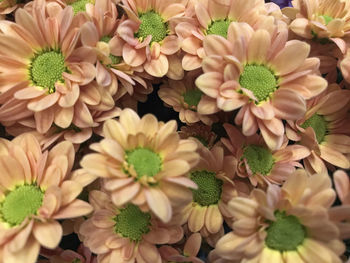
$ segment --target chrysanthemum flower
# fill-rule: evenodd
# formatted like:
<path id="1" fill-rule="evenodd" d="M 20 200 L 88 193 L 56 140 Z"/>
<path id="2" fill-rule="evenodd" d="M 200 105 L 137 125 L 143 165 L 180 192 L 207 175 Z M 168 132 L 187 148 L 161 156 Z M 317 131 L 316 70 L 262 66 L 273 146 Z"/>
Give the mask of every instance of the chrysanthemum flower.
<path id="1" fill-rule="evenodd" d="M 179 112 L 179 117 L 181 121 L 188 124 L 192 124 L 201 121 L 206 124 L 210 125 L 216 120 L 215 116 L 205 115 L 199 114 L 197 111 L 197 107 L 202 103 L 200 103 L 203 93 L 194 85 L 194 81 L 198 74 L 192 71 L 185 75 L 184 80 L 172 80 L 170 79 L 162 83 L 158 92 L 159 97 L 168 105 L 174 109 L 175 111 Z"/>
<path id="2" fill-rule="evenodd" d="M 4 105 L 0 106 L 0 121 L 19 121 L 28 117 L 34 115 L 37 130 L 41 133 L 48 131 L 54 124 L 62 128 L 68 128 L 73 122 L 80 123 L 84 127 L 92 124 L 91 114 L 88 107 L 83 98 L 90 97 L 92 93 L 102 102 L 101 94 L 98 89 L 89 90 L 81 88 L 93 80 L 95 76 L 94 62 L 96 57 L 82 48 L 76 48 L 79 38 L 79 28 L 70 28 L 73 15 L 72 7 L 67 7 L 52 18 L 45 12 L 45 1 L 36 0 L 33 4 L 33 14 L 29 14 L 25 9 L 19 9 L 16 13 L 16 23 L 6 21 L 1 24 L 3 28 L 0 37 L 1 56 L 0 63 L 1 74 L 0 81 L 0 103 Z"/>
<path id="3" fill-rule="evenodd" d="M 85 155 L 80 165 L 88 172 L 98 177 L 102 177 L 104 188 L 111 193 L 111 198 L 115 205 L 119 206 L 130 202 L 141 207 L 152 210 L 162 221 L 167 222 L 172 218 L 172 205 L 181 206 L 191 201 L 192 195 L 190 188 L 196 188 L 196 184 L 187 178 L 187 173 L 198 162 L 198 156 L 196 152 L 197 144 L 191 140 L 181 140 L 176 130 L 177 126 L 175 120 L 165 123 L 159 122 L 151 113 L 140 118 L 132 109 L 126 109 L 121 112 L 119 120 L 106 120 L 103 129 L 104 139 L 99 143 L 90 145 L 92 149 L 98 153 Z"/>
<path id="4" fill-rule="evenodd" d="M 223 124 L 229 139 L 223 137 L 221 140 L 226 147 L 238 160 L 236 169 L 237 175 L 244 178 L 248 177 L 252 185 L 257 186 L 255 185 L 265 186 L 270 183 L 281 184 L 295 171 L 295 167 L 302 167 L 299 161 L 310 155 L 310 151 L 307 147 L 300 145 L 291 145 L 287 146 L 288 141 L 287 139 L 279 150 L 271 151 L 266 145 L 261 137 L 257 134 L 247 137 L 246 137 L 235 127 L 229 124 Z"/>
<path id="5" fill-rule="evenodd" d="M 81 37 L 83 46 L 92 48 L 97 53 L 96 72 L 96 79 L 98 84 L 106 88 L 118 99 L 126 93 L 131 95 L 139 89 L 144 93 L 147 89 L 151 91 L 151 85 L 144 80 L 138 73 L 138 71 L 144 71 L 141 66 L 134 68 L 124 62 L 122 56 L 122 48 L 125 42 L 115 34 L 116 29 L 121 21 L 119 20 L 116 5 L 109 0 L 96 0 L 96 2 L 92 9 L 88 9 L 87 13 L 92 21 L 84 24 L 81 31 Z"/>
<path id="6" fill-rule="evenodd" d="M 226 206 L 228 201 L 237 194 L 233 180 L 237 161 L 234 157 L 229 155 L 225 156 L 223 147 L 215 146 L 210 150 L 204 147 L 200 148 L 200 162 L 190 171 L 190 179 L 198 185 L 198 189 L 193 190 L 193 200 L 183 211 L 183 218 L 180 222 L 187 221 L 189 230 L 192 232 L 201 232 L 202 236 L 207 237 L 212 234 L 216 234 L 222 229 L 224 217 L 230 216 L 228 215 Z"/>
<path id="7" fill-rule="evenodd" d="M 201 263 L 205 263 L 197 257 L 196 257 L 199 251 L 201 246 L 202 238 L 200 234 L 198 233 L 193 233 L 187 239 L 182 252 L 181 254 L 176 248 L 167 245 L 159 247 L 159 251 L 161 255 L 163 260 L 165 260 L 165 262 L 184 262 Z"/>
<path id="8" fill-rule="evenodd" d="M 333 175 L 334 183 L 337 194 L 342 204 L 342 205 L 332 207 L 330 210 L 330 217 L 333 221 L 337 222 L 337 225 L 340 231 L 340 236 L 343 240 L 350 238 L 350 182 L 349 175 L 345 171 L 341 170 L 337 170 Z"/>
<path id="9" fill-rule="evenodd" d="M 229 25 L 232 21 L 249 23 L 252 26 L 258 23 L 259 19 L 262 19 L 258 16 L 268 13 L 264 7 L 264 0 L 253 0 L 249 1 L 241 0 L 230 0 L 226 1 L 210 0 L 203 0 L 201 1 L 193 1 L 194 16 L 193 20 L 181 22 L 176 26 L 175 30 L 181 41 L 181 47 L 185 54 L 182 60 L 182 66 L 185 70 L 190 71 L 201 67 L 202 60 L 205 55 L 203 48 L 203 40 L 205 36 L 213 34 L 222 36 L 226 38 Z"/>
<path id="10" fill-rule="evenodd" d="M 335 198 L 335 194 L 328 175 L 315 175 L 308 177 L 304 170 L 300 170 L 290 177 L 281 188 L 275 185 L 270 185 L 265 193 L 260 189 L 253 189 L 250 198 L 238 197 L 232 199 L 229 203 L 229 207 L 232 214 L 236 219 L 232 225 L 233 231 L 220 238 L 210 256 L 211 262 L 238 262 L 309 263 L 319 262 L 326 263 L 338 263 L 342 262 L 339 256 L 344 252 L 345 248 L 339 237 L 339 231 L 335 224 L 330 220 L 327 213 Z"/>
<path id="11" fill-rule="evenodd" d="M 176 24 L 173 20 L 184 15 L 186 0 L 157 0 L 153 1 L 139 0 L 123 0 L 123 7 L 129 19 L 122 22 L 117 29 L 118 35 L 126 42 L 122 48 L 122 53 L 124 61 L 129 65 L 133 67 L 143 66 L 146 72 L 152 76 L 157 77 L 164 77 L 168 72 L 177 73 L 176 75 L 172 74 L 167 76 L 176 79 L 182 79 L 184 73 L 181 66 L 180 58 L 175 54 L 180 48 L 180 42 L 174 30 Z M 171 68 L 176 66 L 177 72 Z"/>
<path id="12" fill-rule="evenodd" d="M 303 160 L 305 168 L 310 174 L 317 173 L 327 173 L 326 163 L 347 169 L 350 167 L 350 163 L 344 154 L 350 153 L 350 136 L 346 135 L 348 131 L 345 124 L 349 122 L 349 118 L 347 115 L 348 103 L 350 99 L 350 94 L 348 90 L 342 90 L 336 85 L 329 85 L 329 92 L 324 94 L 315 100 L 310 102 L 307 112 L 304 117 L 294 122 L 289 121 L 287 127 L 287 134 L 288 138 L 295 141 L 299 141 L 299 144 L 308 147 L 311 153 L 308 157 Z"/>
<path id="13" fill-rule="evenodd" d="M 62 227 L 57 220 L 82 216 L 92 212 L 92 207 L 86 202 L 76 199 L 83 187 L 78 181 L 70 178 L 70 174 L 74 161 L 74 149 L 72 143 L 66 142 L 59 143 L 50 151 L 42 152 L 38 141 L 31 134 L 24 134 L 11 141 L 0 139 L 0 168 L 1 172 L 0 185 L 0 263 L 35 263 L 41 246 L 54 250 L 59 243 L 62 235 Z"/>
<path id="14" fill-rule="evenodd" d="M 306 108 L 305 100 L 314 97 L 326 89 L 327 83 L 323 78 L 317 75 L 319 62 L 318 58 L 308 58 L 309 50 L 309 44 L 296 40 L 287 41 L 287 29 L 276 26 L 269 30 L 261 29 L 255 31 L 248 24 L 232 22 L 229 27 L 227 39 L 216 35 L 207 35 L 203 42 L 205 51 L 208 56 L 204 58 L 202 68 L 205 73 L 196 79 L 196 85 L 206 96 L 204 97 L 206 105 L 200 113 L 211 114 L 220 110 L 229 111 L 240 109 L 235 120 L 235 124 L 242 125 L 243 135 L 248 136 L 253 135 L 259 129 L 266 143 L 271 149 L 275 150 L 281 147 L 285 130 L 282 120 L 295 120 L 301 118 L 305 114 Z"/>
<path id="15" fill-rule="evenodd" d="M 299 36 L 309 39 L 317 39 L 321 40 L 328 39 L 336 44 L 344 54 L 347 46 L 345 38 L 350 34 L 350 1 L 346 0 L 293 0 L 292 4 L 294 8 L 289 8 L 289 12 L 285 12 L 293 20 L 290 25 L 290 29 Z"/>
<path id="16" fill-rule="evenodd" d="M 121 207 L 114 206 L 108 194 L 95 190 L 90 192 L 89 200 L 95 210 L 93 215 L 81 225 L 80 232 L 84 237 L 84 245 L 97 255 L 99 263 L 119 262 L 124 263 L 131 263 L 135 262 L 142 263 L 161 263 L 161 258 L 156 244 L 171 244 L 179 241 L 183 236 L 183 231 L 181 226 L 165 226 L 149 212 L 144 212 L 136 205 L 128 203 Z"/>

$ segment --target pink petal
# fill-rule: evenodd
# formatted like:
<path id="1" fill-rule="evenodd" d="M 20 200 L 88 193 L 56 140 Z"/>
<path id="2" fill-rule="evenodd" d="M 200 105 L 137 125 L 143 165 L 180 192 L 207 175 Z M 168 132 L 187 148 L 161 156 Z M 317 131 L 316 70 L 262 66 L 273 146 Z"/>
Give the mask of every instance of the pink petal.
<path id="1" fill-rule="evenodd" d="M 147 61 L 144 65 L 145 71 L 152 76 L 157 77 L 162 77 L 168 72 L 169 66 L 169 65 L 167 57 L 161 54 L 160 54 L 158 58 L 159 59 L 151 59 L 151 61 Z"/>
<path id="2" fill-rule="evenodd" d="M 167 197 L 162 191 L 156 188 L 148 188 L 150 189 L 145 189 L 145 194 L 147 202 L 148 205 L 154 214 L 158 217 L 165 223 L 169 222 L 172 216 L 172 210 L 169 199 Z"/>

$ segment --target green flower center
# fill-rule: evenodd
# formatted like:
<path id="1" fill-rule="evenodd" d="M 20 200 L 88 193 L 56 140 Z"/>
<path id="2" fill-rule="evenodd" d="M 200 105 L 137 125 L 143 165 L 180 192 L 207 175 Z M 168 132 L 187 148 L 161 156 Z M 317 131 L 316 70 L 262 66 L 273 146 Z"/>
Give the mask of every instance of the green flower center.
<path id="1" fill-rule="evenodd" d="M 253 92 L 254 96 L 258 99 L 259 102 L 264 101 L 268 98 L 270 94 L 274 92 L 277 88 L 277 80 L 275 76 L 271 70 L 266 67 L 262 65 L 246 65 L 242 74 L 240 75 L 239 82 L 242 87 L 249 90 Z"/>
<path id="2" fill-rule="evenodd" d="M 162 18 L 159 14 L 153 11 L 147 11 L 149 12 L 139 14 L 139 18 L 141 22 L 139 29 L 135 34 L 135 37 L 139 38 L 143 40 L 144 39 L 150 35 L 152 35 L 152 39 L 151 43 L 154 42 L 159 42 L 161 41 L 167 36 L 168 32 L 168 26 L 167 24 Z"/>
<path id="3" fill-rule="evenodd" d="M 199 89 L 191 89 L 187 91 L 187 92 L 183 94 L 184 100 L 184 102 L 188 104 L 191 107 L 197 107 L 200 100 L 203 94 Z"/>
<path id="4" fill-rule="evenodd" d="M 277 210 L 275 213 L 276 221 L 270 221 L 270 225 L 267 229 L 267 236 L 265 242 L 268 247 L 275 250 L 284 251 L 291 251 L 296 250 L 299 245 L 303 243 L 306 235 L 306 230 L 304 226 L 300 222 L 298 218 L 292 215 L 286 215 L 286 213 Z"/>
<path id="5" fill-rule="evenodd" d="M 93 1 L 91 0 L 79 0 L 72 2 L 68 5 L 71 5 L 73 9 L 75 15 L 76 14 L 80 12 L 85 12 L 86 10 L 86 4 L 89 3 L 93 3 Z"/>
<path id="6" fill-rule="evenodd" d="M 155 175 L 161 170 L 162 162 L 162 160 L 160 156 L 151 150 L 147 148 L 137 148 L 135 149 L 130 151 L 126 151 L 126 156 L 125 158 L 127 163 L 131 166 L 133 166 L 139 178 L 143 176 L 153 177 Z"/>
<path id="7" fill-rule="evenodd" d="M 204 170 L 202 171 L 195 171 L 190 174 L 191 180 L 195 182 L 198 186 L 198 190 L 193 190 L 193 200 L 197 203 L 202 206 L 206 206 L 213 205 L 218 203 L 221 197 L 223 181 L 217 178 L 216 177 L 216 173 Z"/>
<path id="8" fill-rule="evenodd" d="M 325 21 L 325 24 L 328 25 L 328 23 L 332 21 L 334 18 L 330 16 L 326 15 L 321 15 L 321 17 L 323 17 Z"/>
<path id="9" fill-rule="evenodd" d="M 267 175 L 271 171 L 274 164 L 274 159 L 270 151 L 267 149 L 263 147 L 255 145 L 248 145 L 248 146 L 244 148 L 243 155 L 243 159 L 244 157 L 247 161 L 249 167 L 253 174 L 260 173 L 258 174 Z"/>
<path id="10" fill-rule="evenodd" d="M 124 237 L 128 238 L 132 241 L 141 241 L 143 235 L 150 231 L 151 221 L 151 217 L 150 213 L 141 211 L 138 207 L 132 204 L 128 204 L 125 208 L 121 209 L 120 212 L 114 219 L 116 223 L 115 226 L 115 232 L 118 233 Z"/>
<path id="11" fill-rule="evenodd" d="M 109 55 L 110 60 L 111 58 L 112 63 L 106 66 L 110 68 L 113 65 L 121 63 L 122 59 L 122 57 L 121 56 L 117 56 L 110 54 Z M 99 40 L 106 43 L 110 43 L 108 42 L 113 38 L 109 36 L 104 36 Z"/>
<path id="12" fill-rule="evenodd" d="M 41 206 L 43 201 L 44 193 L 38 186 L 34 185 L 21 185 L 12 191 L 8 193 L 3 201 L 0 205 L 0 218 L 5 222 L 13 226 L 20 225 L 24 221 L 27 216 L 36 215 L 37 211 Z"/>
<path id="13" fill-rule="evenodd" d="M 318 143 L 322 143 L 327 132 L 327 122 L 323 116 L 322 115 L 314 114 L 300 126 L 305 129 L 309 127 L 312 127 L 315 133 Z"/>
<path id="14" fill-rule="evenodd" d="M 225 38 L 227 38 L 228 29 L 230 24 L 232 21 L 228 19 L 223 19 L 225 20 L 218 20 L 212 21 L 211 26 L 210 24 L 207 30 L 207 34 L 209 35 L 213 34 L 214 35 L 219 35 Z"/>
<path id="15" fill-rule="evenodd" d="M 47 88 L 50 94 L 55 92 L 55 84 L 57 81 L 64 82 L 62 75 L 63 72 L 69 72 L 67 67 L 65 65 L 65 58 L 61 52 L 57 50 L 53 50 L 49 51 L 44 51 L 36 55 L 33 59 L 30 66 L 29 71 L 30 76 L 33 83 L 38 86 L 45 88 Z"/>

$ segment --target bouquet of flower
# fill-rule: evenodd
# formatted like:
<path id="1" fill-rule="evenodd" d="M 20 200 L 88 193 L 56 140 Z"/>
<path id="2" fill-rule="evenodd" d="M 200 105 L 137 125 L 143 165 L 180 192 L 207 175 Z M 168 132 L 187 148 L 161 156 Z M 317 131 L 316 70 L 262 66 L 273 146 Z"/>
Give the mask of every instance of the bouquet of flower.
<path id="1" fill-rule="evenodd" d="M 171 263 L 175 262 L 250 263 L 340 263 L 347 261 L 350 235 L 350 42 L 350 0 L 302 0 L 265 2 L 260 0 L 0 0 L 0 263 Z"/>

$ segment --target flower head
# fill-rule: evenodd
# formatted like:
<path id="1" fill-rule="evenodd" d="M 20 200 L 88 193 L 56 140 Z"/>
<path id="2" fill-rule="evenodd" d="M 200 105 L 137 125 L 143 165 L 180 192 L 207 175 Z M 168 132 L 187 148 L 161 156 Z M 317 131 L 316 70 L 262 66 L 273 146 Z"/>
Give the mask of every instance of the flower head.
<path id="1" fill-rule="evenodd" d="M 57 219 L 73 218 L 88 214 L 92 211 L 92 207 L 87 203 L 77 199 L 83 187 L 78 180 L 69 177 L 74 161 L 74 149 L 72 143 L 66 142 L 59 143 L 50 151 L 42 152 L 37 140 L 31 134 L 24 134 L 11 141 L 2 139 L 0 145 L 0 168 L 1 172 L 0 185 L 0 252 L 2 256 L 0 262 L 22 262 L 35 263 L 41 246 L 51 249 L 56 248 L 62 236 L 62 228 Z"/>
<path id="2" fill-rule="evenodd" d="M 198 113 L 211 114 L 220 110 L 229 111 L 240 109 L 235 119 L 235 123 L 242 126 L 243 134 L 247 136 L 253 135 L 259 129 L 267 145 L 273 150 L 280 148 L 283 142 L 283 136 L 285 131 L 282 120 L 295 120 L 302 117 L 306 110 L 306 100 L 319 94 L 326 89 L 327 83 L 323 78 L 317 75 L 319 61 L 315 58 L 308 58 L 310 46 L 305 43 L 297 40 L 287 41 L 287 29 L 283 26 L 271 25 L 270 29 L 259 29 L 254 31 L 252 27 L 245 23 L 232 22 L 229 27 L 227 39 L 216 35 L 209 35 L 204 40 L 204 49 L 208 56 L 204 58 L 202 66 L 204 73 L 196 79 L 196 85 L 205 95 L 198 106 Z"/>
<path id="3" fill-rule="evenodd" d="M 335 194 L 331 186 L 331 181 L 327 175 L 315 175 L 308 177 L 304 171 L 300 170 L 290 177 L 281 188 L 275 185 L 270 185 L 265 193 L 260 189 L 254 189 L 249 198 L 239 197 L 233 198 L 229 203 L 230 210 L 235 219 L 232 225 L 233 231 L 220 238 L 210 256 L 212 262 L 229 262 L 241 260 L 256 262 L 264 262 L 286 263 L 303 262 L 307 263 L 316 262 L 341 262 L 339 256 L 343 253 L 345 248 L 339 237 L 339 231 L 335 224 L 329 219 L 327 211 L 335 200 Z"/>
<path id="4" fill-rule="evenodd" d="M 132 109 L 126 109 L 121 112 L 119 121 L 111 120 L 106 121 L 103 128 L 104 139 L 99 143 L 90 146 L 98 153 L 86 155 L 81 162 L 81 166 L 88 172 L 98 177 L 102 177 L 104 188 L 111 193 L 112 201 L 118 206 L 131 202 L 145 209 L 149 209 L 165 222 L 170 221 L 172 214 L 172 205 L 180 206 L 189 203 L 192 197 L 191 191 L 186 187 L 196 188 L 195 184 L 187 177 L 187 172 L 198 162 L 198 156 L 196 152 L 197 144 L 191 140 L 181 140 L 176 130 L 176 121 L 171 121 L 167 123 L 158 122 L 154 115 L 148 114 L 140 118 Z"/>
<path id="5" fill-rule="evenodd" d="M 160 262 L 161 258 L 158 250 L 155 244 L 173 243 L 178 242 L 183 236 L 183 229 L 179 226 L 165 226 L 149 212 L 142 211 L 138 206 L 129 203 L 121 207 L 115 206 L 108 195 L 103 192 L 94 190 L 90 192 L 89 198 L 95 210 L 93 215 L 80 226 L 80 233 L 84 238 L 84 245 L 97 255 L 99 262 L 103 263 L 118 260 L 121 262 L 144 262 L 149 263 L 156 262 Z"/>
<path id="6" fill-rule="evenodd" d="M 184 73 L 181 66 L 180 60 L 175 54 L 180 48 L 180 42 L 174 31 L 175 23 L 175 18 L 180 17 L 184 15 L 186 1 L 180 0 L 173 1 L 167 0 L 146 1 L 142 0 L 124 0 L 122 6 L 129 18 L 120 24 L 117 30 L 118 35 L 126 42 L 122 48 L 123 59 L 129 66 L 136 67 L 142 66 L 149 75 L 156 77 L 161 77 L 167 75 L 172 78 L 177 79 L 182 79 Z M 177 74 L 167 74 L 171 72 Z"/>

